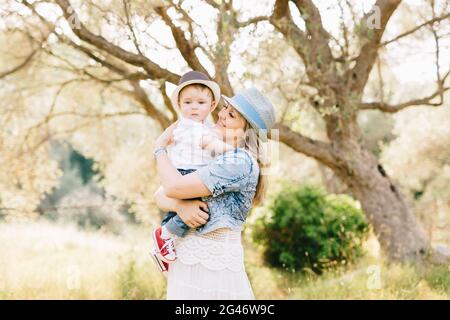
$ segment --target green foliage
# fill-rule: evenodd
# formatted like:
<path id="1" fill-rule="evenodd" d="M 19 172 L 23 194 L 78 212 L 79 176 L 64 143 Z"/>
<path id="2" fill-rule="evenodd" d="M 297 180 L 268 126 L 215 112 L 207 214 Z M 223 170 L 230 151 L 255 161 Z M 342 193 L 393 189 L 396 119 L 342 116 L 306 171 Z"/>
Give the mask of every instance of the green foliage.
<path id="1" fill-rule="evenodd" d="M 316 187 L 310 186 L 303 186 L 295 188 L 289 188 L 281 193 L 272 204 L 269 210 L 272 215 L 266 215 L 255 222 L 253 237 L 256 242 L 264 246 L 265 259 L 268 264 L 275 267 L 284 267 L 292 270 L 313 271 L 321 274 L 323 270 L 346 264 L 355 260 L 362 255 L 362 242 L 368 234 L 368 226 L 364 218 L 363 212 L 358 208 L 354 200 L 345 195 L 326 195 L 324 191 Z"/>
<path id="2" fill-rule="evenodd" d="M 87 184 L 92 178 L 95 174 L 99 173 L 95 170 L 93 168 L 94 161 L 85 157 L 80 153 L 76 150 L 71 150 L 69 159 L 70 163 L 71 166 L 79 169 L 83 184 Z"/>
<path id="3" fill-rule="evenodd" d="M 445 293 L 450 294 L 450 268 L 449 268 L 445 266 L 435 266 L 425 274 L 425 279 L 430 287 L 434 289 Z"/>

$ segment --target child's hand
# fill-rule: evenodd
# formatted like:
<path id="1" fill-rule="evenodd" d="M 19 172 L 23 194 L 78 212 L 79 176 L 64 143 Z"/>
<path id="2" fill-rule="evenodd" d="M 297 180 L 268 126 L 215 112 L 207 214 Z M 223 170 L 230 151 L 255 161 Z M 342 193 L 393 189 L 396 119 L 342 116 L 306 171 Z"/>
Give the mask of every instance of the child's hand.
<path id="1" fill-rule="evenodd" d="M 178 121 L 172 124 L 167 128 L 164 131 L 157 139 L 155 142 L 155 149 L 160 146 L 164 146 L 165 147 L 172 143 L 173 141 L 173 132 L 176 128 L 178 123 Z"/>

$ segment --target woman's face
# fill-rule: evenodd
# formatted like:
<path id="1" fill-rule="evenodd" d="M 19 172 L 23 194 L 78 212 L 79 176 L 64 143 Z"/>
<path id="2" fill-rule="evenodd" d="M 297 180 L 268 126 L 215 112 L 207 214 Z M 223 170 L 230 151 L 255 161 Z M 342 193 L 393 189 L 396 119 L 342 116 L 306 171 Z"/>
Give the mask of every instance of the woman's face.
<path id="1" fill-rule="evenodd" d="M 225 105 L 220 111 L 218 115 L 218 119 L 216 125 L 216 127 L 220 132 L 225 142 L 231 144 L 236 145 L 244 135 L 245 131 L 246 123 L 247 123 L 245 119 L 235 108 L 225 101 Z"/>

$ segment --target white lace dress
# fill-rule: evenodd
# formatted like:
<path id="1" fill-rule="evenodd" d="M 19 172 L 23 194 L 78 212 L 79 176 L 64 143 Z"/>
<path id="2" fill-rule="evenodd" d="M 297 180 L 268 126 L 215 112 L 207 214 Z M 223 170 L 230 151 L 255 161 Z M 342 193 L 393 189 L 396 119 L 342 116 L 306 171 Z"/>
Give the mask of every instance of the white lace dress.
<path id="1" fill-rule="evenodd" d="M 167 299 L 172 300 L 185 299 L 190 300 L 203 299 L 207 300 L 220 299 L 240 299 L 244 300 L 255 299 L 244 266 L 244 258 L 241 240 L 241 231 L 232 231 L 228 229 L 222 228 L 200 236 L 191 230 L 183 237 L 177 239 L 176 244 L 177 260 L 169 266 L 167 289 Z"/>

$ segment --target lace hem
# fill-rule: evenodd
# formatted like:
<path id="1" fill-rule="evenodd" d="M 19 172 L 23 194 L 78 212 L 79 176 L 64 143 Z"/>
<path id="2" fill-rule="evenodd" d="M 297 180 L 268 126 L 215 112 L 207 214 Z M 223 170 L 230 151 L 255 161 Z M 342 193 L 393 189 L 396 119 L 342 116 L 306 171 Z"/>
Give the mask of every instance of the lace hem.
<path id="1" fill-rule="evenodd" d="M 200 264 L 209 270 L 216 271 L 227 269 L 236 272 L 244 271 L 243 254 L 243 250 L 241 242 L 241 232 L 222 228 L 206 234 L 198 235 L 193 231 L 189 231 L 184 237 L 176 239 L 176 250 L 178 259 L 184 264 L 189 265 Z"/>

